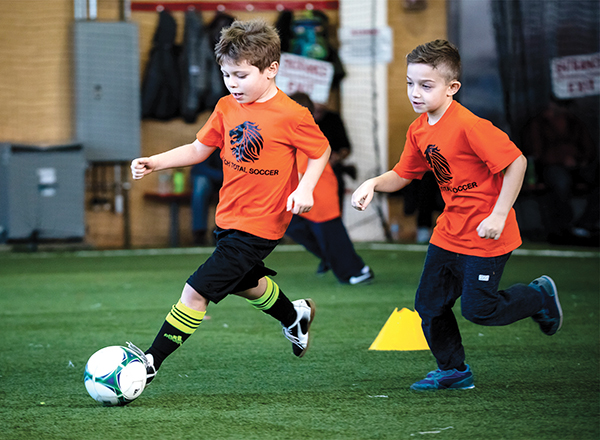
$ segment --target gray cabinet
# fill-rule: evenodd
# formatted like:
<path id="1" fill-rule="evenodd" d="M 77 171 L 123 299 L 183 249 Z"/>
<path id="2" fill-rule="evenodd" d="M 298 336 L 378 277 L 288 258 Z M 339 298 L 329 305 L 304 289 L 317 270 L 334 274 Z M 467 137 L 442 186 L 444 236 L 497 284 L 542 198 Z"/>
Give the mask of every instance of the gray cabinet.
<path id="1" fill-rule="evenodd" d="M 140 155 L 140 133 L 141 125 L 138 33 L 136 24 L 124 22 L 98 22 L 83 21 L 74 23 L 75 128 L 77 141 L 84 145 L 86 160 L 93 162 L 127 162 Z"/>
<path id="2" fill-rule="evenodd" d="M 56 145 L 48 146 L 0 144 L 0 239 L 16 240 L 41 239 L 82 239 L 85 234 L 84 209 L 84 194 L 86 162 L 81 144 Z"/>

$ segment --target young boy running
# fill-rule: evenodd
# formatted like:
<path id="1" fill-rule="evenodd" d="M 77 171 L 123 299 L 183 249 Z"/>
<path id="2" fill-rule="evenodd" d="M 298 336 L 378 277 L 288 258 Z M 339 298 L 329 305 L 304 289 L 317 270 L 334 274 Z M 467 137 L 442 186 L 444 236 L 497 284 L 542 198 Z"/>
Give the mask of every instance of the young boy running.
<path id="1" fill-rule="evenodd" d="M 404 149 L 399 161 L 392 170 L 365 182 L 353 193 L 352 206 L 361 211 L 367 208 L 375 192 L 396 192 L 429 170 L 433 170 L 446 205 L 438 220 L 431 238 L 414 306 L 422 319 L 422 329 L 439 367 L 411 386 L 412 390 L 469 389 L 474 387 L 473 374 L 469 366 L 465 364 L 465 354 L 456 320 L 451 308 L 461 295 L 462 314 L 468 320 L 481 325 L 494 326 L 506 325 L 531 316 L 546 335 L 555 335 L 562 323 L 562 312 L 553 280 L 547 276 L 539 277 L 528 285 L 516 284 L 505 290 L 498 290 L 503 269 L 513 250 L 522 244 L 513 206 L 521 187 L 526 167 L 526 159 L 504 133 L 489 122 L 474 115 L 452 98 L 460 88 L 460 57 L 457 49 L 446 40 L 436 40 L 417 47 L 407 57 L 407 94 L 416 113 L 422 114 L 409 127 Z"/>
<path id="2" fill-rule="evenodd" d="M 310 298 L 291 302 L 271 278 L 276 272 L 266 267 L 263 262 L 282 238 L 293 214 L 308 212 L 313 204 L 312 192 L 328 160 L 330 152 L 329 144 L 307 109 L 294 102 L 276 87 L 275 78 L 279 68 L 280 42 L 277 32 L 262 20 L 247 22 L 237 21 L 222 31 L 220 40 L 215 47 L 215 54 L 230 94 L 219 101 L 209 119 L 197 134 L 195 141 L 154 156 L 135 159 L 131 165 L 133 179 L 139 179 L 154 171 L 191 165 L 204 161 L 218 147 L 223 161 L 224 178 L 216 213 L 217 241 L 214 253 L 188 278 L 178 303 L 173 306 L 150 348 L 144 354 L 138 349 L 147 364 L 148 380 L 152 379 L 164 360 L 180 346 L 197 328 L 203 319 L 209 302 L 217 303 L 230 294 L 245 297 L 253 306 L 282 322 L 284 335 L 292 342 L 293 353 L 300 358 L 308 348 L 310 326 L 316 309 Z M 299 183 L 296 161 L 297 148 L 309 157 L 307 171 Z"/>
<path id="3" fill-rule="evenodd" d="M 319 271 L 325 271 L 331 269 L 340 283 L 354 285 L 371 283 L 374 278 L 374 274 L 357 253 L 344 225 L 342 220 L 338 192 L 338 181 L 332 167 L 328 162 L 313 192 L 314 204 L 310 212 L 293 216 L 286 233 L 292 239 L 303 246 L 310 252 L 320 259 Z M 309 109 L 314 114 L 314 104 L 308 95 L 304 93 L 297 92 L 289 97 Z M 307 161 L 307 156 L 299 151 L 297 155 L 298 169 L 301 175 L 305 172 Z"/>

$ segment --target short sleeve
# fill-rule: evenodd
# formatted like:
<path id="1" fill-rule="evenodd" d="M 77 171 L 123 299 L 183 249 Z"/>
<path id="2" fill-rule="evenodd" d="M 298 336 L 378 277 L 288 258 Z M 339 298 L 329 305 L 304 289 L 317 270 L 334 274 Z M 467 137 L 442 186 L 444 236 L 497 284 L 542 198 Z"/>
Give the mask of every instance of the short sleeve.
<path id="1" fill-rule="evenodd" d="M 394 166 L 393 171 L 397 173 L 400 177 L 411 180 L 416 179 L 421 179 L 424 173 L 430 170 L 424 156 L 411 139 L 411 132 L 409 128 L 403 152 L 402 153 L 399 162 Z"/>
<path id="2" fill-rule="evenodd" d="M 223 113 L 218 103 L 217 106 L 205 124 L 198 132 L 196 136 L 198 141 L 205 145 L 222 149 L 224 144 L 224 134 Z"/>
<path id="3" fill-rule="evenodd" d="M 314 159 L 321 157 L 329 145 L 329 142 L 315 122 L 312 116 L 308 110 L 306 110 L 305 114 L 294 131 L 294 138 L 292 143 L 295 147 L 306 154 L 309 158 Z"/>
<path id="4" fill-rule="evenodd" d="M 495 174 L 500 172 L 517 159 L 522 153 L 518 148 L 510 139 L 506 133 L 496 127 L 490 122 L 481 118 L 471 129 L 467 134 L 468 141 L 471 148 L 490 170 L 491 173 Z"/>

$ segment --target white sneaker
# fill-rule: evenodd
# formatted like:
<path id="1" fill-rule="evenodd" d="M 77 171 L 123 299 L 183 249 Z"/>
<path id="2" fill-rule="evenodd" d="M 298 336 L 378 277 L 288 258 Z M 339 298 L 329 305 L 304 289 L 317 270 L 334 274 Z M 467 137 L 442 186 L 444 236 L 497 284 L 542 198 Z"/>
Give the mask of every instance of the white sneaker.
<path id="1" fill-rule="evenodd" d="M 147 386 L 151 382 L 156 375 L 157 371 L 154 366 L 154 362 L 153 355 L 145 353 L 131 342 L 127 341 L 128 347 L 130 349 L 136 354 L 138 355 L 143 362 L 146 368 L 147 373 L 146 384 Z"/>
<path id="2" fill-rule="evenodd" d="M 359 284 L 361 283 L 366 284 L 370 283 L 374 278 L 374 274 L 372 270 L 371 270 L 369 266 L 364 266 L 362 270 L 361 269 L 361 274 L 357 276 L 350 277 L 349 281 L 348 281 L 350 285 L 354 285 Z"/>
<path id="3" fill-rule="evenodd" d="M 315 310 L 315 303 L 310 299 L 300 299 L 292 302 L 297 313 L 297 317 L 295 321 L 291 326 L 283 328 L 283 334 L 291 343 L 292 341 L 293 353 L 298 357 L 302 357 L 308 348 L 309 344 L 309 332 L 310 326 L 314 318 Z"/>

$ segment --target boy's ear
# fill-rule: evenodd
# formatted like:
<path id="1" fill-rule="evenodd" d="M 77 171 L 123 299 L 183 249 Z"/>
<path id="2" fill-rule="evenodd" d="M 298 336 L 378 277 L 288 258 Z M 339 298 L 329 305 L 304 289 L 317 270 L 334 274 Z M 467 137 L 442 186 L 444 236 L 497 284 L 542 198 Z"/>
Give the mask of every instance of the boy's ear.
<path id="1" fill-rule="evenodd" d="M 459 90 L 461 86 L 461 84 L 458 80 L 455 80 L 451 81 L 448 87 L 448 96 L 452 96 L 456 94 Z"/>
<path id="2" fill-rule="evenodd" d="M 277 61 L 273 61 L 270 66 L 266 68 L 267 74 L 268 79 L 273 79 L 277 75 L 279 67 L 279 63 Z"/>

